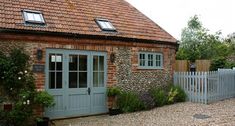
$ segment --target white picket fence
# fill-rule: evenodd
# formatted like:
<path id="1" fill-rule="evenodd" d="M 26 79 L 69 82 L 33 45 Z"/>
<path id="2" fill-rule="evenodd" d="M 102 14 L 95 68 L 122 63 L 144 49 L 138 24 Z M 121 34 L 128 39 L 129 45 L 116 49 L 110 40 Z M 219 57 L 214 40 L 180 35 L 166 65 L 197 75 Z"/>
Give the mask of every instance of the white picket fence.
<path id="1" fill-rule="evenodd" d="M 229 69 L 219 69 L 218 71 L 202 72 L 175 72 L 174 75 L 174 84 L 179 86 L 184 89 L 188 97 L 188 100 L 192 102 L 197 102 L 207 104 L 215 101 L 222 100 L 228 98 L 235 97 L 235 70 Z"/>

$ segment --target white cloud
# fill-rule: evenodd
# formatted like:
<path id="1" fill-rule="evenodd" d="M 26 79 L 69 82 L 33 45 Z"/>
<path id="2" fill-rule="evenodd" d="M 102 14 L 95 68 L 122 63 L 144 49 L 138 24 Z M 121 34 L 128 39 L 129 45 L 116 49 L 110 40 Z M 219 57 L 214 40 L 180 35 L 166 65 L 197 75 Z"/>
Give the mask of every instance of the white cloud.
<path id="1" fill-rule="evenodd" d="M 221 30 L 224 36 L 225 36 L 230 33 L 235 32 L 235 18 L 234 14 L 235 10 L 234 4 L 235 6 L 235 0 L 126 0 L 142 12 L 168 32 L 175 37 L 175 38 L 180 39 L 180 35 L 183 28 L 187 25 L 187 20 L 188 22 L 189 18 L 197 14 L 205 27 L 209 29 L 211 32 L 215 32 Z"/>

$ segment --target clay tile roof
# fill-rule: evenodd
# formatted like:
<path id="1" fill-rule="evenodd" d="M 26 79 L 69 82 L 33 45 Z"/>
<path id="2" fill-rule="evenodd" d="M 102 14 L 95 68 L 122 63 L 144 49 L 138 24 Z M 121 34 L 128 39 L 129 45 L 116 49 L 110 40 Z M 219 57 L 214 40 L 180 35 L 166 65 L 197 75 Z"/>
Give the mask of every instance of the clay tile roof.
<path id="1" fill-rule="evenodd" d="M 0 28 L 3 29 L 28 30 L 32 30 L 46 32 L 54 32 L 69 33 L 81 35 L 92 35 L 109 36 L 122 37 L 127 38 L 140 39 L 171 42 L 175 43 L 176 39 L 174 38 L 159 26 L 152 21 L 127 2 L 124 0 L 1 0 L 0 7 Z M 46 24 L 47 25 L 42 27 L 32 26 L 26 26 L 21 11 L 25 9 L 29 10 L 42 11 Z M 117 32 L 103 32 L 96 23 L 95 20 L 97 18 L 108 19 L 114 26 L 117 30 Z"/>

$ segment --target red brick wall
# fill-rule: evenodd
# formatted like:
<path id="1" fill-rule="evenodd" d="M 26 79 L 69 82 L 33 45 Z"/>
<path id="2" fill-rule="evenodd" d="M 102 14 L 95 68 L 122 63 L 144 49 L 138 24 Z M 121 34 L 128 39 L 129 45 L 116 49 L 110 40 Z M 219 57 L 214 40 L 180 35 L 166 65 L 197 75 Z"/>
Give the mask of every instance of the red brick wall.
<path id="1" fill-rule="evenodd" d="M 110 54 L 113 53 L 115 54 L 118 53 L 120 47 L 127 47 L 131 52 L 131 65 L 132 63 L 131 69 L 132 73 L 138 72 L 153 71 L 157 72 L 160 71 L 168 73 L 170 78 L 168 79 L 170 80 L 172 79 L 173 67 L 175 60 L 175 51 L 176 47 L 174 45 L 154 44 L 141 43 L 131 42 L 113 41 L 107 40 L 82 39 L 73 39 L 55 36 L 56 37 L 48 36 L 25 35 L 13 34 L 0 34 L 0 48 L 4 51 L 9 51 L 10 48 L 19 47 L 24 47 L 30 55 L 32 60 L 32 64 L 45 64 L 45 60 L 46 49 L 49 48 L 66 49 L 81 50 L 96 51 L 100 51 L 107 52 L 108 56 L 107 58 L 108 70 L 108 76 L 107 85 L 109 86 L 117 84 L 117 64 L 110 62 Z M 138 69 L 138 55 L 137 55 L 139 51 L 161 52 L 164 56 L 164 70 L 142 70 Z M 35 73 L 36 85 L 37 88 L 43 90 L 45 86 L 45 74 L 41 73 Z M 36 54 L 38 48 L 43 50 L 43 58 L 40 62 L 36 58 Z"/>

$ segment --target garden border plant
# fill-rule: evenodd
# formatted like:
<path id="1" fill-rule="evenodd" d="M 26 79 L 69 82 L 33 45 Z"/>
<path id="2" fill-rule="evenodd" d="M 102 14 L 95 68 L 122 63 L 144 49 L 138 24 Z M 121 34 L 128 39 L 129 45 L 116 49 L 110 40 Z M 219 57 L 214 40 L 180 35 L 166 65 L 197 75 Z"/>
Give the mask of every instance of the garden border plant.
<path id="1" fill-rule="evenodd" d="M 120 109 L 124 112 L 133 112 L 143 110 L 147 109 L 146 108 L 146 107 L 144 103 L 135 92 L 127 91 L 128 92 L 123 91 L 118 98 L 117 103 Z"/>
<path id="2" fill-rule="evenodd" d="M 155 104 L 158 108 L 159 107 L 169 104 L 173 104 L 179 102 L 185 102 L 187 97 L 186 93 L 184 91 L 181 87 L 170 84 L 169 86 L 165 88 L 160 88 L 162 87 L 155 88 L 150 90 L 150 93 L 153 98 L 155 102 Z"/>
<path id="3" fill-rule="evenodd" d="M 24 49 L 20 48 L 22 49 L 13 49 L 9 54 L 5 54 L 2 52 L 0 52 L 0 88 L 1 92 L 0 95 L 0 99 L 2 99 L 0 104 L 8 103 L 12 104 L 12 109 L 7 111 L 2 109 L 0 109 L 0 117 L 1 125 L 9 125 L 20 126 L 24 125 L 25 126 L 34 124 L 36 122 L 34 122 L 36 117 L 34 111 L 37 107 L 52 107 L 54 104 L 53 97 L 44 91 L 40 92 L 36 91 L 34 76 L 30 68 L 30 63 L 29 65 L 30 57 L 25 53 Z"/>
<path id="4" fill-rule="evenodd" d="M 140 93 L 140 95 L 137 95 L 137 93 L 130 91 L 121 91 L 116 87 L 112 87 L 108 89 L 107 94 L 109 97 L 112 96 L 118 96 L 117 99 L 117 106 L 114 108 L 120 108 L 124 113 L 129 112 L 133 112 L 137 111 L 146 110 L 152 108 L 150 104 L 150 108 L 144 101 L 144 98 L 148 97 L 152 97 L 147 100 L 149 101 L 153 100 L 155 104 L 156 107 L 160 107 L 165 105 L 172 104 L 179 102 L 183 102 L 185 101 L 187 97 L 186 94 L 182 88 L 170 84 L 166 87 L 163 87 L 153 88 L 147 92 L 151 95 L 146 95 L 146 93 L 143 97 Z M 114 93 L 117 92 L 119 93 Z"/>
<path id="5" fill-rule="evenodd" d="M 116 115 L 121 113 L 121 110 L 119 108 L 117 104 L 117 99 L 120 94 L 121 94 L 121 90 L 117 87 L 113 86 L 112 87 L 108 87 L 107 90 L 107 92 L 108 100 L 110 104 L 108 105 L 109 107 L 109 114 L 112 115 Z"/>

